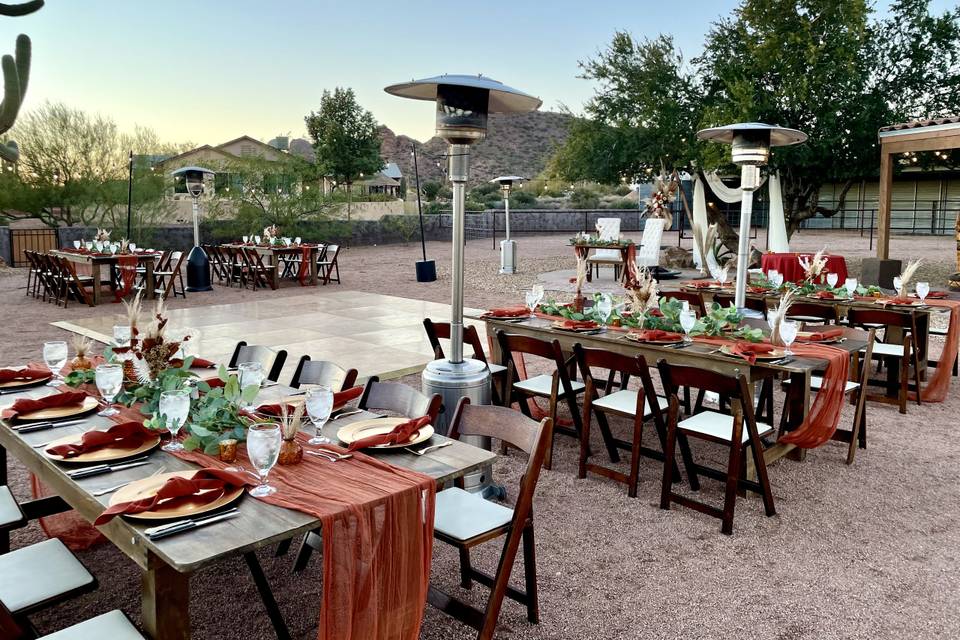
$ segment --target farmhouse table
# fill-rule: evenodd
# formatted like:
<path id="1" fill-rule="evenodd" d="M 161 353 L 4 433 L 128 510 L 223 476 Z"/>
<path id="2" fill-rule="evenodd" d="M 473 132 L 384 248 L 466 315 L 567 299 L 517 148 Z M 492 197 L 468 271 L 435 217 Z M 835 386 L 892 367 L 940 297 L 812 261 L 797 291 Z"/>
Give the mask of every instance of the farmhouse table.
<path id="1" fill-rule="evenodd" d="M 82 270 L 93 277 L 93 284 L 92 299 L 95 306 L 100 304 L 102 300 L 101 284 L 102 280 L 102 271 L 104 267 L 109 268 L 111 289 L 116 289 L 116 272 L 120 255 L 92 253 L 80 253 L 75 251 L 55 250 L 50 253 L 80 266 Z M 138 266 L 144 267 L 144 276 L 145 286 L 144 295 L 149 299 L 153 299 L 155 295 L 155 280 L 154 273 L 156 260 L 161 256 L 160 252 L 137 251 Z"/>
<path id="2" fill-rule="evenodd" d="M 595 250 L 600 249 L 619 250 L 621 253 L 621 264 L 626 265 L 628 261 L 629 250 L 635 246 L 632 242 L 610 243 L 570 242 L 570 244 L 574 249 L 575 254 L 578 258 L 587 259 L 591 249 Z M 587 282 L 592 282 L 592 271 L 588 269 L 586 278 Z"/>
<path id="3" fill-rule="evenodd" d="M 268 265 L 273 267 L 270 271 L 270 285 L 273 290 L 278 289 L 281 276 L 282 258 L 288 258 L 303 257 L 304 249 L 309 250 L 310 269 L 308 277 L 305 283 L 315 287 L 318 283 L 319 268 L 318 263 L 318 253 L 323 250 L 323 246 L 310 244 L 285 246 L 257 245 L 238 243 L 229 243 L 220 245 L 235 250 L 240 249 L 255 250 Z M 294 278 L 298 277 L 294 273 Z"/>
<path id="4" fill-rule="evenodd" d="M 269 589 L 255 554 L 256 549 L 291 539 L 320 527 L 320 521 L 308 514 L 267 504 L 246 495 L 238 503 L 239 517 L 156 541 L 149 540 L 143 533 L 147 525 L 119 517 L 98 528 L 106 538 L 139 566 L 142 572 L 142 627 L 153 640 L 179 640 L 191 637 L 189 615 L 190 602 L 189 581 L 192 573 L 238 555 L 244 557 L 259 588 Z M 196 469 L 195 465 L 156 449 L 150 455 L 148 465 L 78 480 L 71 479 L 64 472 L 68 469 L 50 460 L 34 445 L 94 427 L 105 428 L 114 423 L 94 414 L 79 425 L 21 434 L 0 420 L 0 483 L 6 483 L 8 452 L 38 477 L 40 481 L 90 523 L 104 510 L 112 494 L 94 498 L 92 492 L 127 481 L 146 477 L 163 466 L 167 472 Z M 400 450 L 365 452 L 385 462 L 430 476 L 440 485 L 490 465 L 496 457 L 493 453 L 455 440 L 451 445 L 420 456 Z M 278 402 L 296 391 L 282 384 L 262 389 L 256 403 Z M 376 416 L 363 412 L 327 423 L 323 433 L 335 441 L 337 430 L 355 421 Z M 2 405 L 19 398 L 44 396 L 50 392 L 43 386 L 16 394 L 4 395 Z M 432 443 L 446 442 L 447 438 L 435 433 Z M 271 618 L 280 614 L 275 606 L 267 607 Z"/>
<path id="5" fill-rule="evenodd" d="M 796 356 L 790 362 L 783 364 L 770 364 L 758 361 L 752 366 L 744 360 L 716 353 L 715 345 L 695 342 L 690 346 L 680 349 L 646 343 L 641 343 L 626 339 L 626 332 L 610 329 L 598 334 L 580 333 L 552 328 L 552 319 L 535 317 L 519 322 L 481 316 L 477 316 L 487 323 L 487 333 L 491 336 L 498 330 L 545 340 L 558 340 L 564 352 L 570 354 L 576 342 L 588 348 L 598 348 L 630 356 L 643 355 L 649 366 L 654 366 L 661 358 L 671 364 L 697 367 L 729 375 L 745 375 L 751 391 L 755 383 L 774 376 L 787 375 L 791 382 L 787 400 L 789 408 L 786 428 L 789 430 L 801 425 L 810 408 L 811 400 L 810 380 L 812 373 L 826 366 L 826 360 Z M 798 449 L 793 444 L 779 443 L 764 450 L 764 459 L 768 464 Z M 866 343 L 859 340 L 846 340 L 841 343 L 831 345 L 845 350 L 853 357 Z M 505 364 L 496 339 L 491 341 L 492 361 Z M 803 450 L 797 450 L 793 457 L 802 458 Z M 748 461 L 748 473 L 752 472 L 752 461 Z"/>

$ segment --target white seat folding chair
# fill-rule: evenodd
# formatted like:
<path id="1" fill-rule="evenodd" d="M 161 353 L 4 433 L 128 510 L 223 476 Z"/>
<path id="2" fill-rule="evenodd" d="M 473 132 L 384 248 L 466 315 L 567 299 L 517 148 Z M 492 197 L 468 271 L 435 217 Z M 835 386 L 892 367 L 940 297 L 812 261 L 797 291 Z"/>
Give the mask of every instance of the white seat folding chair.
<path id="1" fill-rule="evenodd" d="M 619 249 L 598 249 L 587 259 L 588 267 L 591 271 L 595 269 L 597 277 L 601 266 L 612 266 L 614 270 L 614 280 L 619 279 L 619 272 L 623 262 L 622 254 Z M 598 218 L 597 223 L 598 236 L 600 240 L 608 242 L 619 240 L 621 220 L 617 218 Z"/>

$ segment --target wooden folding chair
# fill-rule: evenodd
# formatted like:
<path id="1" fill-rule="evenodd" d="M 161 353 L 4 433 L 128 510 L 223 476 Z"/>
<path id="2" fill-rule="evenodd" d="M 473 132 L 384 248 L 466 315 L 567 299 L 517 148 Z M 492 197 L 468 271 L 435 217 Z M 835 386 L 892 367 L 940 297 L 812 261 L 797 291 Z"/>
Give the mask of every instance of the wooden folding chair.
<path id="1" fill-rule="evenodd" d="M 919 349 L 916 341 L 918 336 L 915 311 L 902 311 L 886 309 L 865 309 L 853 307 L 847 313 L 847 322 L 852 327 L 868 329 L 881 325 L 886 327 L 883 342 L 876 342 L 873 346 L 872 356 L 885 360 L 888 368 L 888 377 L 886 381 L 867 379 L 869 385 L 885 385 L 890 393 L 897 389 L 897 398 L 879 394 L 871 394 L 866 398 L 871 401 L 898 405 L 900 413 L 905 414 L 910 390 L 915 390 L 915 399 L 918 406 L 922 404 L 920 375 L 921 371 Z M 887 337 L 893 333 L 900 333 L 900 342 L 890 342 Z M 913 385 L 910 384 L 910 370 L 913 366 Z M 863 367 L 868 368 L 871 363 L 866 362 Z M 896 379 L 899 368 L 899 386 Z"/>
<path id="2" fill-rule="evenodd" d="M 171 251 L 167 261 L 166 267 L 154 272 L 155 282 L 158 289 L 162 288 L 164 300 L 168 300 L 172 290 L 174 298 L 179 295 L 185 299 L 185 288 L 182 274 L 183 262 L 185 258 L 184 252 L 180 251 Z M 176 283 L 179 282 L 179 291 Z"/>
<path id="3" fill-rule="evenodd" d="M 661 489 L 661 509 L 669 510 L 672 503 L 677 503 L 722 520 L 721 533 L 732 534 L 735 503 L 738 491 L 747 489 L 761 494 L 767 517 L 776 515 L 763 454 L 764 447 L 760 437 L 773 432 L 771 425 L 756 422 L 750 398 L 750 393 L 746 377 L 742 375 L 730 376 L 697 367 L 672 365 L 661 359 L 658 366 L 664 388 L 669 398 L 668 431 Z M 704 466 L 684 460 L 692 488 L 698 473 L 725 482 L 724 505 L 721 509 L 679 494 L 672 490 L 673 468 L 671 464 L 675 459 L 676 442 L 681 435 L 705 440 L 730 448 L 726 471 Z M 678 390 L 681 385 L 717 393 L 730 401 L 733 415 L 704 410 L 680 421 Z M 746 479 L 746 452 L 748 447 L 752 456 L 759 482 Z"/>
<path id="4" fill-rule="evenodd" d="M 338 257 L 341 246 L 334 244 L 329 244 L 324 247 L 323 256 L 318 255 L 318 272 L 325 285 L 329 284 L 331 280 L 335 281 L 339 284 L 341 283 L 338 262 Z"/>
<path id="5" fill-rule="evenodd" d="M 329 388 L 336 392 L 345 390 L 353 387 L 358 376 L 358 370 L 353 368 L 345 369 L 330 361 L 312 360 L 309 355 L 303 355 L 299 361 L 289 386 L 296 389 L 303 385 L 321 385 Z"/>
<path id="6" fill-rule="evenodd" d="M 476 327 L 472 326 L 464 326 L 463 337 L 463 343 L 470 346 L 473 350 L 473 358 L 486 364 L 491 373 L 492 383 L 492 404 L 502 404 L 500 399 L 504 393 L 506 378 L 506 366 L 489 362 L 484 352 L 483 345 Z M 444 322 L 435 322 L 428 318 L 423 323 L 429 342 L 437 360 L 446 358 L 440 339 L 450 340 L 450 323 Z"/>
<path id="7" fill-rule="evenodd" d="M 93 276 L 79 276 L 76 271 L 74 264 L 69 260 L 53 256 L 51 258 L 59 263 L 64 284 L 65 289 L 63 299 L 65 309 L 71 294 L 78 301 L 86 303 L 90 307 L 94 306 L 92 296 L 87 290 L 86 286 L 99 286 L 94 281 Z"/>
<path id="8" fill-rule="evenodd" d="M 745 308 L 761 313 L 765 319 L 768 311 L 767 303 L 765 299 L 747 296 L 745 299 Z M 721 293 L 716 293 L 713 297 L 713 301 L 719 304 L 723 307 L 728 307 L 736 301 L 733 295 Z"/>
<path id="9" fill-rule="evenodd" d="M 259 362 L 262 366 L 268 380 L 277 382 L 286 360 L 287 354 L 286 350 L 275 350 L 271 348 L 259 345 L 248 345 L 245 341 L 241 341 L 237 344 L 229 362 L 229 367 L 234 368 L 245 362 Z"/>
<path id="10" fill-rule="evenodd" d="M 461 585 L 469 589 L 475 580 L 491 589 L 483 610 L 456 599 L 431 585 L 427 601 L 433 606 L 465 623 L 478 631 L 477 640 L 493 639 L 504 597 L 508 597 L 526 606 L 528 621 L 537 624 L 539 619 L 533 515 L 533 499 L 541 468 L 551 442 L 552 421 L 546 417 L 538 423 L 507 408 L 488 405 L 471 405 L 466 397 L 459 402 L 451 422 L 449 437 L 476 436 L 497 438 L 528 454 L 528 460 L 513 509 L 485 499 L 479 495 L 465 491 L 463 478 L 456 479 L 455 487 L 438 492 L 436 502 L 434 536 L 439 540 L 457 548 L 460 556 Z M 492 576 L 471 566 L 470 550 L 479 545 L 505 536 L 496 571 Z M 525 590 L 509 586 L 510 575 L 522 543 Z"/>
<path id="11" fill-rule="evenodd" d="M 549 399 L 549 415 L 555 426 L 557 419 L 557 406 L 559 401 L 565 401 L 570 411 L 574 428 L 554 426 L 553 433 L 560 433 L 580 440 L 582 436 L 582 426 L 580 410 L 577 405 L 577 396 L 585 391 L 585 384 L 571 379 L 569 369 L 574 363 L 574 356 L 566 360 L 558 340 L 546 341 L 531 337 L 511 334 L 498 330 L 496 334 L 500 346 L 503 359 L 502 364 L 507 367 L 507 377 L 503 401 L 504 406 L 510 407 L 514 402 L 518 403 L 522 412 L 531 418 L 528 399 L 539 397 Z M 551 375 L 544 374 L 520 380 L 514 357 L 527 354 L 551 361 L 556 368 Z M 544 466 L 548 471 L 552 466 L 553 443 L 551 439 Z"/>
<path id="12" fill-rule="evenodd" d="M 262 288 L 275 288 L 274 284 L 275 282 L 272 271 L 276 270 L 277 265 L 266 266 L 263 262 L 262 257 L 256 249 L 246 248 L 240 249 L 244 255 L 248 274 L 253 283 L 253 290 L 256 291 L 258 285 Z"/>

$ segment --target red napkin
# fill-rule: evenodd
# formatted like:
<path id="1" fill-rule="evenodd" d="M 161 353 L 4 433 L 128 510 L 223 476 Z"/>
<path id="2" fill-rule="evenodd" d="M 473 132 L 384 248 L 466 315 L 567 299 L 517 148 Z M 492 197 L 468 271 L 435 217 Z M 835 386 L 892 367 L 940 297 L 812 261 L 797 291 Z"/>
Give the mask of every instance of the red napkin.
<path id="1" fill-rule="evenodd" d="M 49 377 L 51 374 L 50 370 L 44 366 L 30 365 L 22 369 L 0 369 L 0 383 L 4 383 L 16 381 L 30 381 Z"/>
<path id="2" fill-rule="evenodd" d="M 693 288 L 705 288 L 720 287 L 724 285 L 718 281 L 708 281 L 700 280 L 698 281 L 690 281 L 683 283 L 685 287 L 686 286 Z"/>
<path id="3" fill-rule="evenodd" d="M 631 334 L 635 336 L 638 339 L 644 341 L 658 341 L 679 340 L 682 338 L 681 334 L 657 329 L 649 329 L 647 330 L 631 331 Z"/>
<path id="4" fill-rule="evenodd" d="M 835 299 L 835 295 L 832 291 L 821 290 L 823 291 L 818 291 L 814 293 L 811 297 L 822 299 Z"/>
<path id="5" fill-rule="evenodd" d="M 98 450 L 107 446 L 134 449 L 138 447 L 148 440 L 153 438 L 157 435 L 143 427 L 141 423 L 132 421 L 116 425 L 105 431 L 90 431 L 84 434 L 80 443 L 59 445 L 45 450 L 49 453 L 67 458 L 71 458 L 81 454 Z"/>
<path id="6" fill-rule="evenodd" d="M 882 301 L 883 304 L 906 305 L 912 305 L 915 300 L 908 297 L 900 297 L 898 296 L 896 297 L 889 298 Z"/>
<path id="7" fill-rule="evenodd" d="M 386 444 L 402 444 L 407 442 L 422 428 L 429 424 L 431 420 L 429 416 L 423 416 L 419 418 L 412 419 L 397 425 L 390 432 L 383 434 L 370 436 L 353 442 L 348 447 L 348 451 L 355 451 L 359 449 Z"/>
<path id="8" fill-rule="evenodd" d="M 283 413 L 283 404 L 279 403 L 272 403 L 260 405 L 254 410 L 256 414 L 274 417 L 281 417 Z M 288 416 L 293 414 L 296 408 L 292 405 L 286 403 L 286 412 Z"/>
<path id="9" fill-rule="evenodd" d="M 931 291 L 927 294 L 926 299 L 945 299 L 949 296 L 948 292 L 942 291 Z"/>
<path id="10" fill-rule="evenodd" d="M 757 354 L 766 354 L 771 352 L 775 349 L 771 344 L 765 343 L 737 342 L 730 347 L 730 352 L 741 357 L 751 365 L 755 364 Z"/>
<path id="11" fill-rule="evenodd" d="M 489 310 L 483 315 L 488 317 L 501 318 L 521 317 L 529 315 L 530 312 L 528 308 L 520 306 L 520 307 L 495 308 Z"/>
<path id="12" fill-rule="evenodd" d="M 567 329 L 574 330 L 593 329 L 599 326 L 595 321 L 589 320 L 585 320 L 581 321 L 568 319 L 563 321 L 562 328 Z"/>
<path id="13" fill-rule="evenodd" d="M 333 410 L 337 410 L 341 408 L 351 401 L 361 396 L 363 392 L 363 386 L 356 386 L 351 388 L 334 394 L 333 405 Z"/>
<path id="14" fill-rule="evenodd" d="M 20 414 L 27 414 L 44 409 L 63 407 L 74 405 L 80 405 L 88 395 L 85 392 L 65 392 L 54 394 L 38 399 L 22 399 L 18 400 L 9 408 L 4 410 L 0 416 L 6 420 L 16 419 Z"/>
<path id="15" fill-rule="evenodd" d="M 192 364 L 192 368 L 218 368 L 218 363 L 198 357 L 194 357 Z"/>
<path id="16" fill-rule="evenodd" d="M 198 470 L 191 478 L 173 477 L 169 479 L 160 487 L 155 496 L 111 506 L 107 509 L 95 520 L 94 525 L 99 526 L 108 522 L 118 515 L 141 513 L 147 511 L 159 511 L 178 508 L 187 502 L 198 506 L 211 503 L 223 496 L 228 490 L 255 484 L 249 474 L 210 468 Z"/>
<path id="17" fill-rule="evenodd" d="M 211 389 L 216 388 L 221 388 L 225 386 L 225 382 L 218 377 L 210 379 L 205 379 L 204 382 L 206 382 Z"/>
<path id="18" fill-rule="evenodd" d="M 806 342 L 818 342 L 839 337 L 843 334 L 843 328 L 837 328 L 835 329 L 831 329 L 818 332 L 812 332 L 807 336 L 805 336 L 801 339 L 797 339 Z"/>
<path id="19" fill-rule="evenodd" d="M 771 288 L 762 286 L 752 285 L 746 289 L 751 293 L 759 294 L 762 293 L 766 293 L 772 290 Z"/>

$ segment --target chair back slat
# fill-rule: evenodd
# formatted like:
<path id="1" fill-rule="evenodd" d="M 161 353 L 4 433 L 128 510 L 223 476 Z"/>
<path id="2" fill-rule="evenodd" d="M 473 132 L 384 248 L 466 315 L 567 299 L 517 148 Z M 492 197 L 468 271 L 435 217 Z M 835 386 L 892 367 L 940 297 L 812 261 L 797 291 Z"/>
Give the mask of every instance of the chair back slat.
<path id="1" fill-rule="evenodd" d="M 333 362 L 320 360 L 311 360 L 310 356 L 304 355 L 300 360 L 291 382 L 291 387 L 298 388 L 302 385 L 322 385 L 331 389 L 335 392 L 351 388 L 355 383 L 358 376 L 357 368 L 345 369 Z"/>
<path id="2" fill-rule="evenodd" d="M 249 345 L 244 341 L 239 341 L 230 360 L 230 367 L 235 367 L 244 362 L 259 362 L 262 366 L 268 380 L 277 382 L 288 353 L 284 350 L 276 350 L 260 345 Z"/>
<path id="3" fill-rule="evenodd" d="M 374 376 L 368 380 L 358 404 L 358 408 L 366 410 L 377 409 L 389 411 L 412 418 L 428 415 L 434 422 L 440 413 L 442 401 L 440 394 L 428 396 L 405 384 L 392 382 L 381 382 Z"/>
<path id="4" fill-rule="evenodd" d="M 741 374 L 732 376 L 693 366 L 677 365 L 672 365 L 662 358 L 657 365 L 665 391 L 671 395 L 675 395 L 680 387 L 691 387 L 733 398 L 748 398 L 749 394 L 745 392 L 745 377 Z"/>
<path id="5" fill-rule="evenodd" d="M 437 359 L 441 359 L 445 358 L 444 352 L 440 340 L 445 339 L 449 340 L 451 331 L 450 323 L 444 322 L 435 322 L 426 317 L 423 322 L 427 337 Z M 479 334 L 475 326 L 471 326 L 464 327 L 463 338 L 463 343 L 469 346 L 473 349 L 473 358 L 482 362 L 487 363 L 487 361 Z"/>

